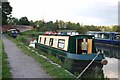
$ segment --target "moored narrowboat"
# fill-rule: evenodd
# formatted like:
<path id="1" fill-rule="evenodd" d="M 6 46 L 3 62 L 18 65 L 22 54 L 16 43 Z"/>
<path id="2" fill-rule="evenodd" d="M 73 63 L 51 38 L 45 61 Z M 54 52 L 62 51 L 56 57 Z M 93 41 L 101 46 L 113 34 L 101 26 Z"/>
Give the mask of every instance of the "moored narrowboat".
<path id="1" fill-rule="evenodd" d="M 114 45 L 118 45 L 119 47 L 120 43 L 120 33 L 118 32 L 109 32 L 95 31 L 88 31 L 87 34 L 90 35 L 94 35 L 95 37 L 95 42 L 97 43 L 101 43 Z"/>
<path id="2" fill-rule="evenodd" d="M 68 35 L 44 35 L 40 34 L 38 37 L 38 40 L 36 44 L 35 42 L 35 47 L 47 53 L 50 52 L 55 56 L 58 56 L 59 58 L 63 63 L 64 64 L 69 64 L 66 66 L 70 67 L 67 69 L 73 72 L 81 72 L 81 70 L 83 70 L 95 57 L 95 59 L 90 66 L 89 69 L 94 67 L 98 67 L 102 69 L 103 65 L 103 64 L 107 64 L 107 61 L 103 59 L 105 59 L 105 58 L 104 54 L 100 53 L 98 54 L 96 51 L 96 49 L 94 43 L 94 36 L 90 35 L 76 35 L 72 36 Z"/>
<path id="3" fill-rule="evenodd" d="M 20 33 L 21 32 L 17 29 L 12 29 L 8 30 L 8 33 L 11 37 L 16 38 Z"/>

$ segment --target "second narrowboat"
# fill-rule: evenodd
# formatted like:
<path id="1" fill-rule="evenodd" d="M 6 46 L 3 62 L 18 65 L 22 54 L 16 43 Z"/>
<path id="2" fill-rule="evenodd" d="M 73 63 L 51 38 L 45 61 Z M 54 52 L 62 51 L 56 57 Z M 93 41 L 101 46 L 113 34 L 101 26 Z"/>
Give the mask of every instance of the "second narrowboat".
<path id="1" fill-rule="evenodd" d="M 87 34 L 90 35 L 94 35 L 95 37 L 95 42 L 98 43 L 102 43 L 107 44 L 116 45 L 120 46 L 120 33 L 118 32 L 109 32 L 95 31 L 88 31 Z"/>

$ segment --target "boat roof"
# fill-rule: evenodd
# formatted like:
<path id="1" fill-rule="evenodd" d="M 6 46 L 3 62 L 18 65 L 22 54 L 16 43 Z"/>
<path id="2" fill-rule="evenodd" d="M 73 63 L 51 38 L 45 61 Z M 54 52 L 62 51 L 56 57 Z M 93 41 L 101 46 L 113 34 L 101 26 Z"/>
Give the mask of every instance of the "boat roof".
<path id="1" fill-rule="evenodd" d="M 91 38 L 95 36 L 93 35 L 82 34 L 76 35 L 56 35 L 58 34 L 54 35 L 50 34 L 49 36 L 63 36 L 76 37 L 84 37 L 82 38 L 87 37 L 91 37 Z M 38 34 L 40 35 L 44 35 L 48 36 L 48 34 Z"/>
<path id="2" fill-rule="evenodd" d="M 112 33 L 116 34 L 120 34 L 120 32 L 114 32 L 102 31 L 89 31 L 86 33 L 104 33 L 108 34 Z"/>

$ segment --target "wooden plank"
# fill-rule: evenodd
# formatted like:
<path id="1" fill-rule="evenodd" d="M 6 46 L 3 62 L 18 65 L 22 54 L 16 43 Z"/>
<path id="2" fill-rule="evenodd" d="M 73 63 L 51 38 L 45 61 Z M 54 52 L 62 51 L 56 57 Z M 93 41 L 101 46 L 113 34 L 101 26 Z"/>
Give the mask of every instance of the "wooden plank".
<path id="1" fill-rule="evenodd" d="M 76 55 L 78 52 L 78 40 L 76 38 Z"/>
<path id="2" fill-rule="evenodd" d="M 91 54 L 92 52 L 92 39 L 88 39 L 88 54 Z"/>

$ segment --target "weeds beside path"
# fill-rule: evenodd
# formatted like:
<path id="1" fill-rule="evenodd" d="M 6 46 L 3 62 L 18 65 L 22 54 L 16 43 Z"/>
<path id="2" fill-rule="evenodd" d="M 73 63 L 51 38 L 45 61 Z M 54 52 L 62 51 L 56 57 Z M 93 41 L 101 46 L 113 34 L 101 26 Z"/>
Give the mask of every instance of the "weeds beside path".
<path id="1" fill-rule="evenodd" d="M 0 38 L 0 78 L 4 79 L 11 78 L 12 78 L 11 74 L 8 60 L 7 61 L 8 58 L 4 50 L 4 45 L 2 44 L 2 40 Z"/>
<path id="2" fill-rule="evenodd" d="M 2 40 L 0 38 L 0 80 L 2 77 Z"/>

